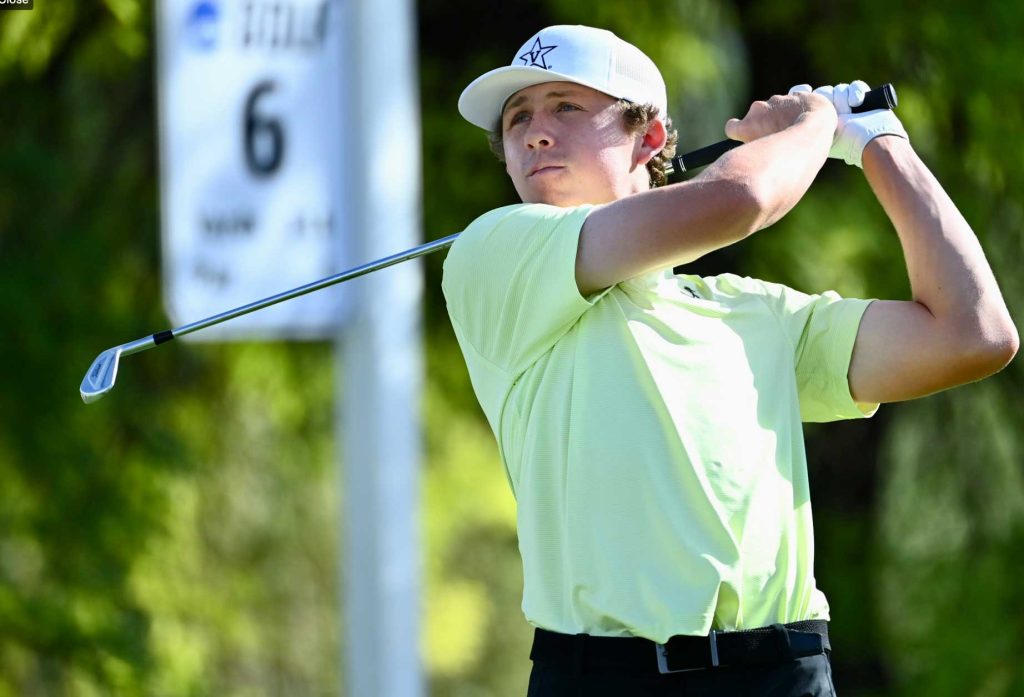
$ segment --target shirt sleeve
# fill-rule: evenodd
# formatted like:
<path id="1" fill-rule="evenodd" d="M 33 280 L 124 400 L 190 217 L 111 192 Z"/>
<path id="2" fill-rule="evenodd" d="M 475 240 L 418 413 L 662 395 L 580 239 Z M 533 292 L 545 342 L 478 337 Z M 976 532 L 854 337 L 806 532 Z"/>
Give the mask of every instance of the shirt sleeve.
<path id="1" fill-rule="evenodd" d="M 878 403 L 857 403 L 850 393 L 848 374 L 853 349 L 862 316 L 872 300 L 841 297 L 832 290 L 819 295 L 803 293 L 782 285 L 766 283 L 767 298 L 780 320 L 794 350 L 795 370 L 802 422 L 823 422 L 872 416 L 878 409 Z"/>
<path id="2" fill-rule="evenodd" d="M 602 294 L 587 299 L 580 295 L 575 278 L 575 264 L 579 235 L 591 206 L 563 208 L 540 204 L 522 204 L 497 209 L 478 218 L 457 238 L 445 260 L 442 285 L 450 316 L 457 331 L 478 356 L 504 372 L 515 375 L 522 372 L 553 345 Z"/>

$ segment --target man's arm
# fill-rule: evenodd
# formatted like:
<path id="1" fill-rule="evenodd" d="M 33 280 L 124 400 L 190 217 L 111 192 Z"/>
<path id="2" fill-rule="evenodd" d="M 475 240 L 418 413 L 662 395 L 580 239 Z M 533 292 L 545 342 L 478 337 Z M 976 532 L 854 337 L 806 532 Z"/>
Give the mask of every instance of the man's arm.
<path id="1" fill-rule="evenodd" d="M 584 296 L 649 271 L 676 266 L 738 241 L 778 220 L 800 200 L 827 158 L 838 119 L 830 102 L 818 95 L 773 96 L 768 102 L 755 102 L 743 120 L 732 119 L 726 126 L 727 136 L 747 143 L 722 156 L 699 176 L 687 182 L 641 192 L 599 207 L 588 216 L 580 235 L 576 264 L 577 287 Z"/>
<path id="2" fill-rule="evenodd" d="M 860 324 L 848 374 L 851 395 L 859 402 L 888 402 L 911 399 L 986 377 L 1004 368 L 1019 348 L 1019 337 L 978 240 L 957 208 L 905 138 L 883 136 L 871 141 L 864 150 L 862 162 L 865 175 L 900 237 L 912 290 L 913 301 L 874 301 L 867 309 Z"/>

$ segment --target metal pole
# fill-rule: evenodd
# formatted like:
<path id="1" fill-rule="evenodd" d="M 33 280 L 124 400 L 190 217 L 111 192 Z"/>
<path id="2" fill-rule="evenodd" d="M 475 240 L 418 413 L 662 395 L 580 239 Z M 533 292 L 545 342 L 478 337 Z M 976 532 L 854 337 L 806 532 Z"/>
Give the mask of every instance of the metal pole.
<path id="1" fill-rule="evenodd" d="M 345 694 L 351 697 L 422 697 L 424 689 L 419 652 L 419 546 L 417 538 L 420 446 L 419 425 L 421 362 L 419 315 L 423 281 L 420 265 L 406 264 L 368 276 L 354 286 L 353 316 L 336 348 L 337 439 L 341 457 L 339 476 L 342 488 L 341 574 L 343 586 L 343 626 Z M 346 221 L 355 234 L 359 258 L 370 258 L 417 243 L 421 239 L 419 118 L 413 7 L 409 0 L 353 0 L 349 5 L 348 62 L 355 82 L 349 103 L 351 167 L 346 174 Z M 422 253 L 450 245 L 455 236 L 429 245 Z M 406 165 L 397 172 L 390 164 L 400 159 Z"/>

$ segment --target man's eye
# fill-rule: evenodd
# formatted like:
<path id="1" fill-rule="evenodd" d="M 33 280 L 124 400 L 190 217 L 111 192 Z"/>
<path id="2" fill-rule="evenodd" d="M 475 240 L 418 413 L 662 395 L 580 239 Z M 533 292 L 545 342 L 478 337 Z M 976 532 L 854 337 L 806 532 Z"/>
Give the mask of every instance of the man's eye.
<path id="1" fill-rule="evenodd" d="M 529 114 L 526 112 L 518 112 L 511 117 L 509 121 L 509 127 L 513 126 L 524 121 L 528 118 Z"/>
<path id="2" fill-rule="evenodd" d="M 558 107 L 558 111 L 569 110 L 582 110 L 579 106 L 569 103 L 561 103 Z"/>

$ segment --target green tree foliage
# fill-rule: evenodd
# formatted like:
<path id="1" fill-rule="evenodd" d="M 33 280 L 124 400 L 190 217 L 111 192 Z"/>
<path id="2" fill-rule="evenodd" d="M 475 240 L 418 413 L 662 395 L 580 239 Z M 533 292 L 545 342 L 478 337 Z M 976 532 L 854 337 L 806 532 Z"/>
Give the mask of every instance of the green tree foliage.
<path id="1" fill-rule="evenodd" d="M 7 329 L 0 437 L 0 695 L 324 695 L 341 693 L 337 534 L 339 499 L 332 431 L 332 351 L 323 344 L 172 345 L 125 361 L 115 394 L 84 408 L 74 390 L 98 350 L 167 326 L 160 297 L 153 4 L 143 0 L 83 4 L 38 0 L 32 12 L 0 12 L 0 94 L 8 116 L 0 140 L 0 320 Z M 978 231 L 1015 314 L 1024 295 L 1015 267 L 1023 245 L 1020 163 L 1024 141 L 1019 10 L 1009 3 L 949 2 L 905 7 L 871 0 L 826 5 L 774 2 L 528 0 L 518 4 L 425 0 L 419 6 L 424 159 L 424 224 L 428 239 L 460 230 L 477 215 L 516 197 L 479 131 L 461 120 L 454 106 L 462 87 L 485 70 L 502 65 L 534 30 L 552 23 L 585 23 L 608 27 L 641 46 L 663 67 L 683 151 L 721 139 L 724 119 L 796 82 L 892 81 L 899 87 L 901 113 L 915 144 Z M 995 379 L 906 405 L 886 407 L 871 421 L 808 429 L 819 551 L 817 575 L 833 606 L 836 680 L 844 695 L 1010 695 L 1024 692 L 1020 663 L 1024 612 L 1015 586 L 1024 549 L 1019 361 Z M 519 610 L 522 578 L 514 530 L 515 511 L 494 441 L 474 398 L 438 291 L 443 255 L 426 258 L 423 522 L 423 652 L 434 695 L 524 695 L 531 633 Z M 834 288 L 847 295 L 904 298 L 909 292 L 897 239 L 858 171 L 830 162 L 805 200 L 778 226 L 693 265 L 700 272 L 738 271 L 812 291 Z"/>

